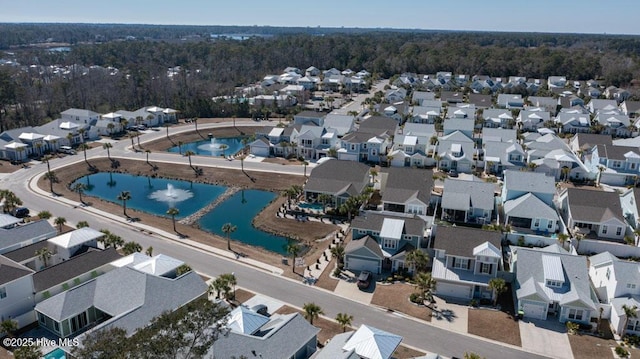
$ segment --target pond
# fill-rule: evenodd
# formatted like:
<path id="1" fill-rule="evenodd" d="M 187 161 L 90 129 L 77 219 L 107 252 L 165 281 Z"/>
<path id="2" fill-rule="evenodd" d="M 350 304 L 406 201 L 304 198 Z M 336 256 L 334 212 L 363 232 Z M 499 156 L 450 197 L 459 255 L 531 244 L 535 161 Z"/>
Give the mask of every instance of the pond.
<path id="1" fill-rule="evenodd" d="M 286 250 L 285 248 L 289 241 L 286 237 L 278 236 L 265 232 L 253 227 L 252 222 L 253 218 L 265 208 L 277 195 L 271 192 L 256 190 L 241 190 L 219 205 L 210 212 L 201 218 L 199 222 L 201 228 L 224 237 L 226 236 L 222 231 L 222 226 L 226 223 L 231 223 L 237 227 L 236 231 L 230 234 L 230 238 L 254 246 L 258 246 L 279 254 L 286 255 Z"/>
<path id="2" fill-rule="evenodd" d="M 116 198 L 123 191 L 130 191 L 131 199 L 127 201 L 127 207 L 157 215 L 167 217 L 166 212 L 169 208 L 174 207 L 178 209 L 180 213 L 175 217 L 179 219 L 194 213 L 214 200 L 225 191 L 226 187 L 221 186 L 158 178 L 154 178 L 147 176 L 136 176 L 128 174 L 102 172 L 79 178 L 76 182 L 84 183 L 88 188 L 84 191 L 86 195 L 94 196 L 104 200 L 119 204 L 123 203 Z M 75 182 L 71 184 L 72 189 Z"/>
<path id="3" fill-rule="evenodd" d="M 197 155 L 218 156 L 232 156 L 239 152 L 244 146 L 242 142 L 243 137 L 215 138 L 183 144 L 180 146 L 175 146 L 168 149 L 167 152 L 178 153 L 184 153 L 189 150 L 193 152 Z"/>

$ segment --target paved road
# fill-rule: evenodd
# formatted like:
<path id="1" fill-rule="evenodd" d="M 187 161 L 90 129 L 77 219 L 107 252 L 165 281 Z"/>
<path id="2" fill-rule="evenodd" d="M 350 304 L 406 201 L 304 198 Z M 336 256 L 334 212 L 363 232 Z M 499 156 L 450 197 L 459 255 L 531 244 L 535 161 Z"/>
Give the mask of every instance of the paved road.
<path id="1" fill-rule="evenodd" d="M 58 201 L 51 197 L 33 193 L 26 187 L 29 179 L 47 169 L 42 163 L 0 178 L 0 188 L 6 188 L 15 192 L 33 211 L 48 210 L 55 216 L 63 215 L 71 224 L 83 220 L 89 222 L 92 228 L 107 228 L 129 241 L 136 241 L 144 247 L 153 246 L 155 253 L 164 253 L 187 262 L 197 271 L 212 276 L 228 272 L 234 272 L 241 286 L 299 307 L 308 302 L 314 302 L 322 307 L 327 317 L 333 318 L 339 311 L 354 315 L 354 325 L 366 324 L 404 336 L 404 343 L 417 348 L 450 356 L 463 357 L 465 352 L 474 352 L 488 358 L 544 358 L 515 348 L 497 344 L 471 336 L 451 332 L 369 306 L 358 303 L 315 287 L 310 287 L 298 282 L 253 268 L 233 260 L 228 259 L 155 235 L 144 234 L 124 223 L 113 221 L 106 217 L 93 215 L 84 210 Z M 299 167 L 259 163 L 245 163 L 245 168 L 265 171 L 277 169 L 294 174 L 302 174 L 303 168 Z M 132 154 L 125 149 L 131 143 L 127 139 L 115 144 L 111 150 L 112 156 L 132 158 Z M 199 166 L 212 164 L 239 167 L 239 162 L 194 157 Z M 81 153 L 75 156 L 70 156 L 52 161 L 53 168 L 84 160 Z M 155 153 L 151 155 L 154 160 L 168 160 L 185 161 L 180 155 L 162 154 Z M 89 157 L 107 155 L 104 150 L 96 148 L 87 152 Z M 145 135 L 144 141 L 164 135 L 156 133 Z M 203 129 L 208 127 L 199 125 Z"/>

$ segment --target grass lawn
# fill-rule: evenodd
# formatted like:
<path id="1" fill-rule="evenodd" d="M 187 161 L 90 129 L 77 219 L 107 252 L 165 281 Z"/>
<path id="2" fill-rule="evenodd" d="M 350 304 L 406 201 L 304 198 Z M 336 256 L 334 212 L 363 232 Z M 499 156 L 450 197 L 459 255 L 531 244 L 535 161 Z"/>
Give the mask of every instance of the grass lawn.
<path id="1" fill-rule="evenodd" d="M 415 287 L 409 284 L 399 283 L 388 285 L 382 285 L 378 283 L 375 290 L 371 303 L 371 304 L 390 309 L 427 321 L 431 321 L 431 310 L 424 306 L 418 306 L 410 302 L 409 299 L 410 294 L 417 291 Z"/>
<path id="2" fill-rule="evenodd" d="M 514 320 L 512 316 L 502 311 L 487 309 L 480 309 L 470 308 L 468 312 L 468 332 L 475 335 L 502 342 L 518 346 L 521 346 L 521 340 L 518 322 Z"/>
<path id="3" fill-rule="evenodd" d="M 616 342 L 613 340 L 609 340 L 587 335 L 568 335 L 569 340 L 574 358 L 578 359 L 596 359 L 611 358 L 613 357 L 611 348 L 616 346 Z"/>

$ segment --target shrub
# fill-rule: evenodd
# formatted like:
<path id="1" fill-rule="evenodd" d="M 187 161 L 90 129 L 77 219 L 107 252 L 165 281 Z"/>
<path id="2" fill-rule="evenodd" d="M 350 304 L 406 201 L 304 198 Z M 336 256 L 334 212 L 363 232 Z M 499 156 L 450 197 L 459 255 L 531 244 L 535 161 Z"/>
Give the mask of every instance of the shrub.
<path id="1" fill-rule="evenodd" d="M 411 302 L 418 304 L 422 304 L 424 299 L 423 298 L 419 293 L 411 293 L 411 294 L 409 298 Z"/>
<path id="2" fill-rule="evenodd" d="M 340 267 L 336 267 L 333 273 L 333 274 L 335 277 L 339 277 L 340 276 L 342 272 Z"/>
<path id="3" fill-rule="evenodd" d="M 629 356 L 629 352 L 624 348 L 620 346 L 618 346 L 615 348 L 615 352 L 618 357 L 623 358 L 628 358 Z"/>
<path id="4" fill-rule="evenodd" d="M 566 327 L 569 334 L 576 334 L 579 328 L 580 327 L 578 323 L 567 321 L 566 323 Z"/>
<path id="5" fill-rule="evenodd" d="M 469 306 L 473 307 L 477 307 L 478 305 L 478 301 L 475 299 L 471 299 L 469 303 Z"/>

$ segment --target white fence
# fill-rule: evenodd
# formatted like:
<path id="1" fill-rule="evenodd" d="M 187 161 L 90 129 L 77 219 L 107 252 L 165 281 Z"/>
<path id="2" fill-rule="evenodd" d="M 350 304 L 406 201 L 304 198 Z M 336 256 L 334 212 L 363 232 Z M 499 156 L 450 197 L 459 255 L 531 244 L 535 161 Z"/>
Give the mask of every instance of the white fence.
<path id="1" fill-rule="evenodd" d="M 600 240 L 584 239 L 579 242 L 578 249 L 578 254 L 584 254 L 601 253 L 607 251 L 616 256 L 621 258 L 632 257 L 640 257 L 640 247 L 633 246 L 625 244 Z"/>
<path id="2" fill-rule="evenodd" d="M 522 238 L 524 239 L 524 245 L 526 246 L 530 245 L 538 247 L 543 247 L 554 244 L 559 243 L 557 238 L 553 238 L 539 235 L 532 234 L 514 233 L 507 233 L 506 238 L 511 244 L 515 245 L 519 245 L 518 241 Z"/>

